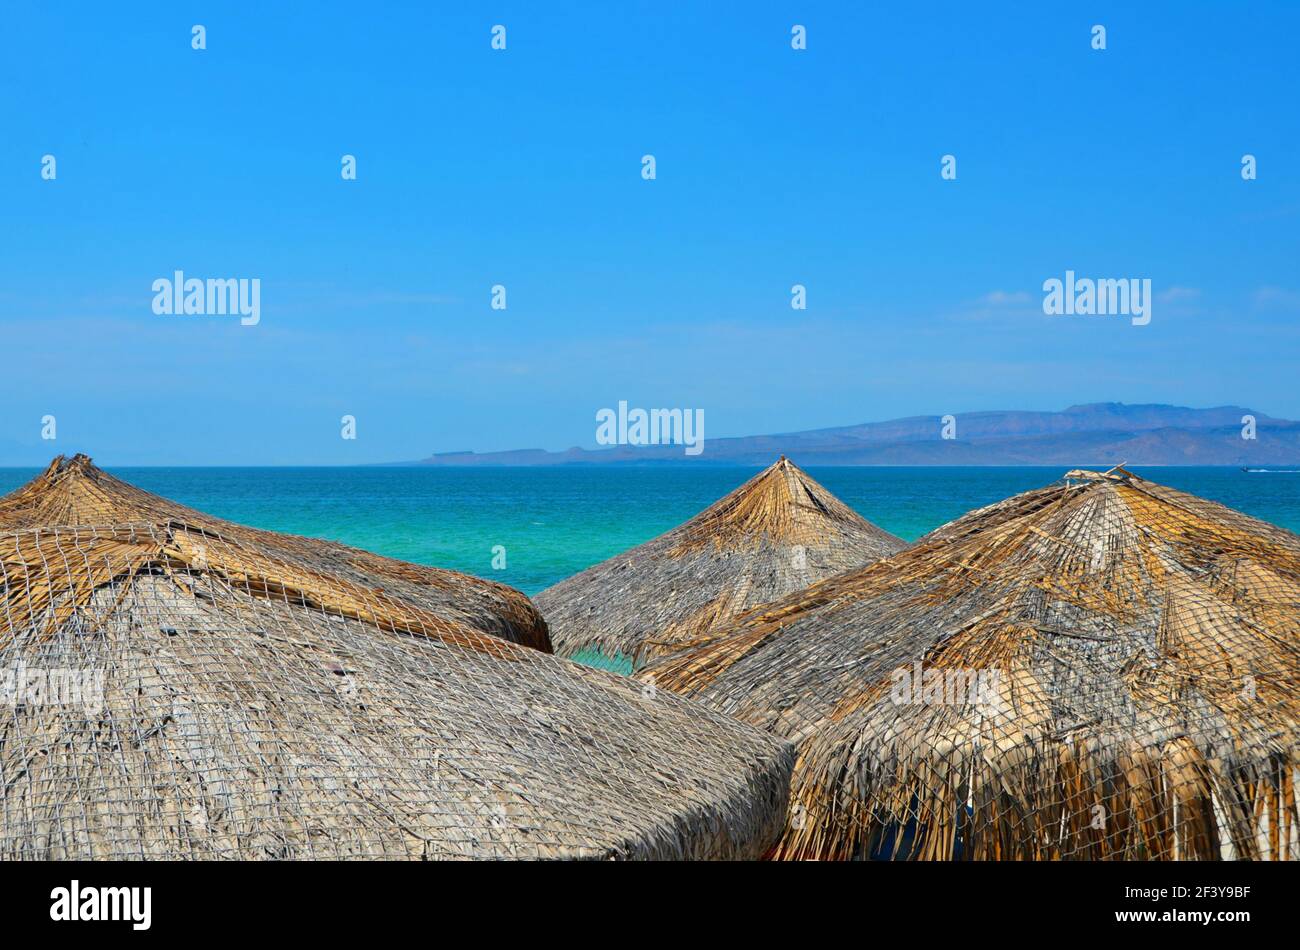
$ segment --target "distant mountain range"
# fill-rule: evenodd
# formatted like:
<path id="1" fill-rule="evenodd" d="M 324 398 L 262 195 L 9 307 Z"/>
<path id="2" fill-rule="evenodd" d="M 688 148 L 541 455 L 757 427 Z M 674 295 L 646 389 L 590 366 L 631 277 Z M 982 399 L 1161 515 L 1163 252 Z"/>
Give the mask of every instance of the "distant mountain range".
<path id="1" fill-rule="evenodd" d="M 767 465 L 783 453 L 804 466 L 931 465 L 1144 465 L 1191 465 L 1300 466 L 1300 422 L 1275 418 L 1243 407 L 1228 406 L 1200 409 L 1154 404 L 1101 403 L 1069 407 L 1063 411 L 987 411 L 956 415 L 955 438 L 943 439 L 944 420 L 938 416 L 916 416 L 887 421 L 790 433 L 705 440 L 703 453 L 687 457 L 681 445 L 623 446 L 590 450 L 576 447 L 557 452 L 529 449 L 485 453 L 465 452 L 441 453 L 411 464 L 451 466 L 658 464 L 666 463 Z M 1255 418 L 1256 439 L 1242 438 L 1244 416 Z"/>

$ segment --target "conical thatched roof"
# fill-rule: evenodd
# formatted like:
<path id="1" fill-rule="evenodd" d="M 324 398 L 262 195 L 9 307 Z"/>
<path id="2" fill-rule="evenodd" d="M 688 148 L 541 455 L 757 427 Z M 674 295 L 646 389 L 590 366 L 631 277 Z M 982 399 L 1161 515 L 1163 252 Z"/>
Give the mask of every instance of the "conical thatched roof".
<path id="1" fill-rule="evenodd" d="M 585 668 L 487 633 L 544 641 L 545 628 L 520 594 L 462 576 L 405 565 L 343 547 L 255 531 L 202 516 L 126 486 L 80 458 L 57 461 L 36 481 L 0 501 L 0 858 L 203 858 L 752 857 L 772 845 L 783 823 L 792 757 L 790 747 L 712 711 L 614 675 Z"/>
<path id="2" fill-rule="evenodd" d="M 547 620 L 556 652 L 567 657 L 594 649 L 610 656 L 623 655 L 642 661 L 663 654 L 754 607 L 775 601 L 826 577 L 878 560 L 905 547 L 904 542 L 863 519 L 782 455 L 777 462 L 679 527 L 554 585 L 533 598 Z"/>
<path id="3" fill-rule="evenodd" d="M 109 527 L 136 524 L 183 527 L 171 556 L 188 562 L 208 560 L 205 567 L 226 572 L 240 583 L 265 587 L 289 599 L 299 599 L 348 614 L 371 615 L 378 607 L 371 592 L 378 591 L 425 612 L 419 621 L 426 626 L 442 621 L 453 622 L 546 652 L 552 652 L 545 623 L 527 598 L 510 587 L 451 571 L 394 560 L 332 542 L 260 530 L 218 519 L 139 489 L 100 470 L 83 454 L 70 459 L 57 457 L 40 476 L 0 500 L 0 532 L 70 526 Z M 217 563 L 201 538 L 210 533 L 236 545 L 241 560 L 226 564 Z"/>
<path id="4" fill-rule="evenodd" d="M 1071 472 L 1062 483 L 971 513 L 884 562 L 820 583 L 646 668 L 642 677 L 798 743 L 791 820 L 776 855 L 791 858 L 878 855 L 1017 859 L 1300 858 L 1297 768 L 1300 760 L 1300 537 L 1207 501 L 1148 482 L 1119 469 L 1108 473 Z"/>

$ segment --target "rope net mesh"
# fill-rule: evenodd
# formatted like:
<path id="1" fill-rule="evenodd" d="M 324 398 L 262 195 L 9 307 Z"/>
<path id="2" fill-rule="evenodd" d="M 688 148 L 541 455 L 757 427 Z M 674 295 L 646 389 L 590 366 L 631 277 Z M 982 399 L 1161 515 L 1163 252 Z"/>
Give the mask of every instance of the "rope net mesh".
<path id="1" fill-rule="evenodd" d="M 0 859 L 443 858 L 743 858 L 759 856 L 778 836 L 786 809 L 792 753 L 787 745 L 712 711 L 609 673 L 585 669 L 513 641 L 545 638 L 545 626 L 521 594 L 463 576 L 385 561 L 347 548 L 242 529 L 203 516 L 181 519 L 179 506 L 129 493 L 92 510 L 50 492 L 81 496 L 123 485 L 84 462 L 60 460 L 45 477 L 0 501 Z M 104 524 L 12 527 L 56 508 L 67 516 L 105 518 Z M 147 512 L 159 520 L 114 523 L 113 515 Z M 376 571 L 391 576 L 385 587 L 372 583 Z"/>
<path id="2" fill-rule="evenodd" d="M 872 562 L 901 550 L 906 543 L 864 519 L 784 457 L 679 527 L 563 581 L 537 595 L 535 600 L 547 619 L 556 652 L 568 657 L 626 656 L 638 664 L 672 651 L 752 608 L 781 599 L 814 582 Z"/>
<path id="3" fill-rule="evenodd" d="M 1300 714 L 1300 537 L 1218 505 L 1117 471 L 1070 473 L 1061 483 L 970 513 L 888 560 L 827 580 L 776 604 L 760 608 L 648 665 L 639 676 L 795 742 L 797 754 L 788 827 L 772 855 L 783 858 L 1040 859 L 1300 859 L 1296 729 Z"/>

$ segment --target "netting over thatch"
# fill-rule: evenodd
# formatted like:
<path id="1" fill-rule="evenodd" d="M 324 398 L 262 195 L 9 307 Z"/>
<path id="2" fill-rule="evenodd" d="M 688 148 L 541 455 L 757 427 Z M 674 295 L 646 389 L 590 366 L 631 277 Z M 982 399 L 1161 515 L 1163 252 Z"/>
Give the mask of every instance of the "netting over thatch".
<path id="1" fill-rule="evenodd" d="M 640 662 L 672 650 L 756 606 L 772 602 L 831 575 L 878 560 L 905 547 L 904 542 L 863 519 L 795 465 L 783 458 L 678 528 L 556 584 L 533 598 L 547 620 L 556 652 L 569 657 L 595 648 L 607 655 L 626 655 Z"/>
<path id="2" fill-rule="evenodd" d="M 1300 712 L 1300 537 L 1216 504 L 1154 484 L 1119 469 L 1109 473 L 1071 472 L 1062 483 L 976 511 L 940 529 L 890 560 L 835 578 L 744 618 L 642 671 L 642 677 L 798 743 L 790 822 L 775 855 L 787 858 L 879 856 L 996 859 L 1188 859 L 1300 857 L 1297 779 Z"/>
<path id="3" fill-rule="evenodd" d="M 546 625 L 529 600 L 514 588 L 451 571 L 403 562 L 331 542 L 265 531 L 222 520 L 141 490 L 96 468 L 86 456 L 70 458 L 56 458 L 41 476 L 0 499 L 0 531 L 62 527 L 110 527 L 134 524 L 184 527 L 176 542 L 187 547 L 171 553 L 184 560 L 207 560 L 206 569 L 223 572 L 242 584 L 258 586 L 329 609 L 381 621 L 376 592 L 424 611 L 419 623 L 427 626 L 446 620 L 550 653 L 551 649 Z M 238 561 L 215 563 L 213 555 L 229 550 L 207 551 L 202 539 L 207 533 L 237 544 Z"/>
<path id="4" fill-rule="evenodd" d="M 754 857 L 772 844 L 783 825 L 792 755 L 789 746 L 704 708 L 614 675 L 584 668 L 483 631 L 545 637 L 545 629 L 520 594 L 459 575 L 404 565 L 342 547 L 259 532 L 207 518 L 125 486 L 80 458 L 56 461 L 44 476 L 0 502 L 0 858 L 203 858 Z"/>

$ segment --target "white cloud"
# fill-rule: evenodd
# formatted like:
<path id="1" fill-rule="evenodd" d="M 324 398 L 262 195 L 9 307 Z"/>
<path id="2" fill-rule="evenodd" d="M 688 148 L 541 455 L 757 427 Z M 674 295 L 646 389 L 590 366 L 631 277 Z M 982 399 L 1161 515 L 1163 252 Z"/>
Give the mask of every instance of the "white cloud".
<path id="1" fill-rule="evenodd" d="M 1189 301 L 1199 298 L 1201 294 L 1201 289 L 1176 285 L 1161 291 L 1156 294 L 1157 301 L 1168 304 Z"/>
<path id="2" fill-rule="evenodd" d="M 999 289 L 989 292 L 979 299 L 980 303 L 991 306 L 1005 306 L 1025 304 L 1029 303 L 1032 298 L 1027 292 L 1021 291 L 1008 292 Z"/>
<path id="3" fill-rule="evenodd" d="M 1274 286 L 1265 286 L 1256 290 L 1253 296 L 1256 306 L 1263 308 L 1292 310 L 1290 309 L 1300 309 L 1300 291 Z"/>

